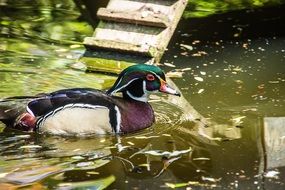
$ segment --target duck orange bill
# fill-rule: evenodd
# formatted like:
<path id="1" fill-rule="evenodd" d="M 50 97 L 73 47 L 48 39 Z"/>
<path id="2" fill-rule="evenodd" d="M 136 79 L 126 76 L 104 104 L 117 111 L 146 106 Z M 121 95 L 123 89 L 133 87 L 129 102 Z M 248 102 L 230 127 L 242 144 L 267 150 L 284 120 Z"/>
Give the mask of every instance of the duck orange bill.
<path id="1" fill-rule="evenodd" d="M 181 96 L 181 94 L 177 91 L 171 87 L 163 80 L 161 80 L 160 90 L 158 91 L 163 92 L 169 94 L 175 95 L 177 96 Z"/>

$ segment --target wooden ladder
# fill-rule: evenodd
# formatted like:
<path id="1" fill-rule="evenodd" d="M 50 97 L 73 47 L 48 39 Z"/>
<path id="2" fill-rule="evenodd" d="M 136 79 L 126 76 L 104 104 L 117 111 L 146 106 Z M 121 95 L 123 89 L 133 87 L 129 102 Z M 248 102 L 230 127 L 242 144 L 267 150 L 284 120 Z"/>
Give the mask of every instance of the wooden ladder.
<path id="1" fill-rule="evenodd" d="M 187 4 L 187 0 L 110 0 L 106 8 L 100 8 L 97 13 L 97 17 L 101 20 L 96 28 L 92 37 L 86 37 L 84 40 L 84 44 L 88 50 L 104 50 L 129 54 L 146 57 L 145 62 L 152 63 L 159 62 L 173 34 L 178 23 Z M 92 68 L 92 64 L 86 64 Z"/>

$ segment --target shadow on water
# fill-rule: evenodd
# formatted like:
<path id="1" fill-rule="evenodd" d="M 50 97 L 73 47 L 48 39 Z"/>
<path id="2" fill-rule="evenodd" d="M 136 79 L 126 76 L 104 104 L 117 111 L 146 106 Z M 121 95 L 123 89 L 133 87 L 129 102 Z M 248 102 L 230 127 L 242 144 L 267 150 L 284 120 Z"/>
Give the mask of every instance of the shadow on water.
<path id="1" fill-rule="evenodd" d="M 1 123 L 0 128 L 4 130 L 0 135 L 0 189 L 8 188 L 63 189 L 89 188 L 98 189 L 106 187 L 110 189 L 146 189 L 179 187 L 197 189 L 284 189 L 284 129 L 285 71 L 284 60 L 285 56 L 284 41 L 284 13 L 277 7 L 266 10 L 242 11 L 213 16 L 209 18 L 188 20 L 181 22 L 161 66 L 173 80 L 193 107 L 179 108 L 174 97 L 155 95 L 151 97 L 156 116 L 156 123 L 153 127 L 137 133 L 120 136 L 101 136 L 81 138 L 37 135 L 5 130 Z M 0 85 L 0 97 L 27 95 L 56 90 L 61 88 L 88 87 L 106 89 L 114 82 L 115 77 L 102 74 L 87 73 L 69 68 L 85 49 L 79 44 L 85 36 L 90 36 L 92 30 L 82 18 L 73 1 L 46 4 L 40 1 L 33 7 L 28 6 L 26 1 L 13 5 L 0 4 Z M 185 109 L 195 109 L 206 118 L 189 121 L 188 114 Z M 265 28 L 276 27 L 267 33 L 256 35 L 255 24 Z M 197 125 L 205 120 L 210 121 L 212 125 Z M 21 14 L 28 14 L 24 19 Z"/>

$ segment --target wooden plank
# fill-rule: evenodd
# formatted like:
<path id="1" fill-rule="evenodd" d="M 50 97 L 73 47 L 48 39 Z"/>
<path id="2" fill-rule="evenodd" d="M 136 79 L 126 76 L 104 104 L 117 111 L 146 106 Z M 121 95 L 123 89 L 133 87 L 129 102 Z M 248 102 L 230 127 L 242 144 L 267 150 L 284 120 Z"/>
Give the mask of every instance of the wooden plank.
<path id="1" fill-rule="evenodd" d="M 156 52 L 154 48 L 150 46 L 139 44 L 130 43 L 126 43 L 118 41 L 106 40 L 101 40 L 95 39 L 91 37 L 86 37 L 84 40 L 84 44 L 92 48 L 107 49 L 116 51 L 120 51 L 120 52 L 124 51 L 128 52 L 137 53 L 143 54 L 152 57 L 154 57 Z"/>
<path id="2" fill-rule="evenodd" d="M 170 10 L 172 14 L 170 14 L 171 23 L 171 27 L 169 27 L 167 28 L 158 35 L 157 40 L 158 41 L 160 42 L 158 46 L 157 47 L 158 49 L 162 49 L 165 50 L 176 28 L 186 6 L 188 1 L 186 0 L 179 0 L 170 7 Z M 159 61 L 161 57 L 157 58 L 156 60 Z"/>
<path id="3" fill-rule="evenodd" d="M 100 8 L 97 13 L 98 18 L 102 20 L 107 20 L 112 21 L 129 23 L 143 25 L 150 26 L 161 27 L 165 28 L 168 27 L 169 23 L 167 16 L 164 15 L 160 13 L 154 13 L 147 11 L 138 11 L 132 12 L 118 11 L 104 8 Z"/>
<path id="4" fill-rule="evenodd" d="M 277 167 L 281 167 L 285 166 L 285 117 L 265 117 L 264 120 L 264 140 L 266 156 L 266 169 L 272 169 Z"/>
<path id="5" fill-rule="evenodd" d="M 97 15 L 101 15 L 103 19 L 113 20 L 112 22 L 103 20 L 102 19 L 96 28 L 92 37 L 88 37 L 84 40 L 84 44 L 89 47 L 93 46 L 98 49 L 100 48 L 118 51 L 122 51 L 142 54 L 153 57 L 155 62 L 159 62 L 173 34 L 183 12 L 187 4 L 187 0 L 133 0 L 111 0 L 107 6 L 107 9 L 100 9 Z M 145 23 L 149 22 L 148 25 L 152 22 L 158 24 L 155 19 L 155 15 L 160 15 L 160 19 L 169 21 L 167 23 L 162 24 L 168 27 L 166 28 L 157 27 L 151 26 L 139 25 L 135 24 L 141 21 Z M 150 18 L 154 19 L 154 21 L 147 20 Z M 149 14 L 152 17 L 146 18 Z M 141 18 L 142 13 L 145 18 Z M 132 23 L 122 23 L 126 21 Z M 118 21 L 119 17 L 122 21 Z M 138 18 L 131 18 L 133 16 Z M 108 42 L 106 44 L 102 41 Z M 132 21 L 128 20 L 132 19 Z"/>
<path id="6" fill-rule="evenodd" d="M 141 11 L 151 11 L 155 13 L 159 13 L 158 12 L 167 16 L 169 15 L 169 7 L 173 5 L 178 0 L 110 0 L 108 5 L 107 6 L 108 10 L 109 9 L 120 11 L 123 12 L 123 11 L 127 12 L 131 12 L 136 11 L 134 12 Z"/>

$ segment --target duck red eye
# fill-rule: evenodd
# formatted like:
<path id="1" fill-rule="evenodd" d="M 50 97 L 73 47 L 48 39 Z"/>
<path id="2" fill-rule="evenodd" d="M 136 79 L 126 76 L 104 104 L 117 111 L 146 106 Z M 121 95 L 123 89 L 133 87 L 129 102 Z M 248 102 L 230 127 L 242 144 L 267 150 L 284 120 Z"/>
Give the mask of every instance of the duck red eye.
<path id="1" fill-rule="evenodd" d="M 150 74 L 148 74 L 147 73 L 146 78 L 148 81 L 152 81 L 156 79 L 155 78 L 154 75 Z"/>

